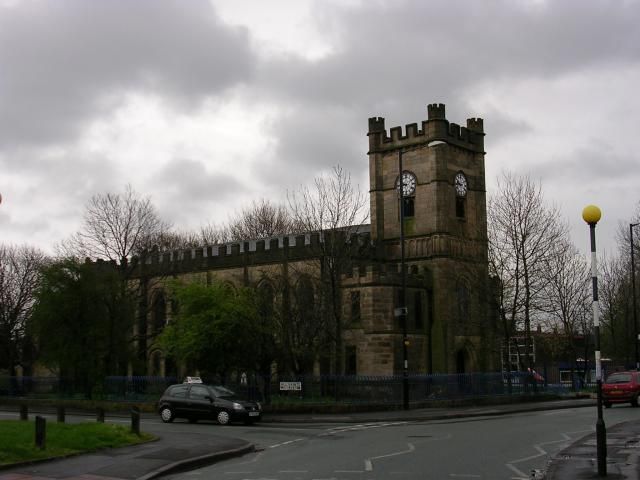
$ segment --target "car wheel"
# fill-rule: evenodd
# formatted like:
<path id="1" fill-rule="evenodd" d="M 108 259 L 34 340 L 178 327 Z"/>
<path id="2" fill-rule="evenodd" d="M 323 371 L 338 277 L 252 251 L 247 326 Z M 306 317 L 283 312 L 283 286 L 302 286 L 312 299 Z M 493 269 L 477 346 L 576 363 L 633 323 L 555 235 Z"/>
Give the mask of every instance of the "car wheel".
<path id="1" fill-rule="evenodd" d="M 639 403 L 638 402 L 638 397 L 637 395 L 634 397 L 632 397 L 631 402 L 631 406 L 634 407 L 638 407 Z"/>
<path id="2" fill-rule="evenodd" d="M 603 404 L 605 408 L 611 408 L 612 404 L 608 402 L 604 402 Z"/>
<path id="3" fill-rule="evenodd" d="M 170 407 L 163 407 L 160 411 L 160 415 L 163 422 L 168 423 L 172 422 L 175 418 L 174 413 Z"/>
<path id="4" fill-rule="evenodd" d="M 197 418 L 193 417 L 192 417 L 188 419 L 188 422 L 191 423 L 195 423 L 199 420 Z"/>
<path id="5" fill-rule="evenodd" d="M 251 418 L 248 418 L 244 420 L 244 424 L 250 426 L 248 425 L 253 425 L 255 422 L 255 420 Z"/>
<path id="6" fill-rule="evenodd" d="M 230 416 L 228 412 L 224 410 L 221 410 L 217 415 L 217 422 L 221 425 L 227 425 L 230 421 Z"/>

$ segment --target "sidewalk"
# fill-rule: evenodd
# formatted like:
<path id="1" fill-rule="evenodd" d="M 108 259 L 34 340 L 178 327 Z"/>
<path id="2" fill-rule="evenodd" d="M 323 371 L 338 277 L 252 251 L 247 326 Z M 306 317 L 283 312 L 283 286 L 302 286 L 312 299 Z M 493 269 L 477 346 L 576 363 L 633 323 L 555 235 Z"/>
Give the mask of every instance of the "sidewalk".
<path id="1" fill-rule="evenodd" d="M 597 447 L 595 433 L 585 436 L 558 454 L 552 461 L 547 471 L 545 480 L 585 479 L 606 478 L 610 480 L 626 479 L 635 480 L 640 479 L 640 421 L 622 423 L 607 429 L 606 435 L 607 451 L 607 477 L 601 477 L 597 476 Z"/>
<path id="2" fill-rule="evenodd" d="M 254 446 L 243 440 L 205 434 L 177 433 L 143 445 L 106 450 L 90 454 L 0 470 L 0 480 L 148 480 L 173 471 L 194 469 L 229 457 L 242 455 L 253 451 Z M 429 408 L 410 410 L 354 413 L 337 415 L 323 414 L 269 414 L 264 416 L 263 423 L 279 422 L 296 423 L 361 423 L 383 421 L 422 421 L 509 414 L 566 408 L 595 407 L 595 400 L 589 399 L 562 400 L 476 407 L 442 408 Z M 638 467 L 640 451 L 640 421 L 621 424 L 608 429 L 607 434 L 608 443 L 609 479 L 640 479 Z M 596 478 L 595 435 L 587 435 L 565 450 L 552 461 L 545 479 L 562 480 Z"/>

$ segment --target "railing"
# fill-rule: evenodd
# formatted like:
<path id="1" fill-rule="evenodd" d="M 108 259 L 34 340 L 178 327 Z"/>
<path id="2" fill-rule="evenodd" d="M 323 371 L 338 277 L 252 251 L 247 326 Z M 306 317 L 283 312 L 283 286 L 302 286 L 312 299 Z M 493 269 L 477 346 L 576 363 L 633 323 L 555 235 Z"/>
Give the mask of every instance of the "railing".
<path id="1" fill-rule="evenodd" d="M 332 375 L 278 376 L 262 377 L 254 375 L 244 375 L 237 380 L 225 381 L 204 378 L 205 383 L 223 383 L 243 397 L 276 406 L 284 404 L 321 405 L 341 404 L 402 406 L 403 379 L 402 375 L 386 376 L 344 376 Z M 526 372 L 416 375 L 409 376 L 409 400 L 414 404 L 440 400 L 449 400 L 549 393 L 560 394 L 576 389 L 571 383 L 556 381 L 561 376 L 549 372 L 549 378 L 540 380 Z M 59 398 L 102 400 L 120 402 L 157 401 L 167 387 L 182 380 L 174 377 L 122 376 L 112 376 L 90 385 L 54 377 L 16 377 L 0 376 L 0 397 Z M 589 384 L 581 383 L 580 387 L 589 388 Z"/>
<path id="2" fill-rule="evenodd" d="M 130 376 L 112 376 L 104 378 L 101 382 L 93 384 L 56 377 L 16 377 L 0 376 L 0 397 L 23 397 L 48 399 L 49 398 L 84 399 L 115 401 L 156 401 L 167 387 L 178 382 L 178 378 L 172 377 Z"/>

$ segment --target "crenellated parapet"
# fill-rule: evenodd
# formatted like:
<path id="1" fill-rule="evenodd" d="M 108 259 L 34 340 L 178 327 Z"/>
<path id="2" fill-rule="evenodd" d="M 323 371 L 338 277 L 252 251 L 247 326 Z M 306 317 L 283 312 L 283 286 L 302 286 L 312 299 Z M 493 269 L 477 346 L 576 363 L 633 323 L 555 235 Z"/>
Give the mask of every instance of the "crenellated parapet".
<path id="1" fill-rule="evenodd" d="M 133 257 L 129 262 L 135 277 L 176 275 L 195 272 L 238 268 L 287 262 L 310 260 L 317 258 L 324 253 L 324 247 L 329 240 L 329 234 L 325 232 L 300 235 L 289 235 L 266 239 L 161 252 L 156 248 L 138 257 Z M 368 232 L 353 234 L 347 239 L 342 236 L 341 240 L 353 258 L 369 253 L 371 240 Z M 345 234 L 339 232 L 340 237 Z"/>
<path id="2" fill-rule="evenodd" d="M 458 147 L 476 152 L 484 153 L 484 139 L 483 120 L 479 118 L 469 118 L 465 127 L 455 123 L 451 123 L 446 119 L 445 104 L 430 104 L 427 108 L 427 120 L 422 121 L 421 126 L 416 123 L 406 125 L 404 130 L 399 126 L 391 128 L 388 133 L 385 127 L 385 120 L 382 116 L 369 118 L 369 154 L 385 152 L 424 144 L 428 145 L 432 142 L 444 142 Z"/>

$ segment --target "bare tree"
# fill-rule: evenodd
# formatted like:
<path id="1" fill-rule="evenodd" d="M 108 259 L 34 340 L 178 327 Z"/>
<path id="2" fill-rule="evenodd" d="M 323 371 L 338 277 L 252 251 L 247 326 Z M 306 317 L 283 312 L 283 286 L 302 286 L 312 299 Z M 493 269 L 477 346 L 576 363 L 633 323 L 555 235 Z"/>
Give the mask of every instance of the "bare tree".
<path id="1" fill-rule="evenodd" d="M 602 315 L 602 337 L 605 355 L 613 357 L 617 362 L 621 362 L 626 365 L 630 363 L 631 346 L 629 340 L 635 338 L 631 323 L 631 283 L 629 279 L 628 260 L 620 256 L 609 258 L 605 258 L 599 263 L 601 267 L 601 280 L 599 284 L 599 304 Z"/>
<path id="2" fill-rule="evenodd" d="M 584 257 L 575 247 L 565 241 L 553 246 L 557 253 L 548 256 L 544 259 L 546 267 L 546 280 L 542 302 L 542 309 L 546 314 L 550 325 L 554 330 L 562 332 L 561 341 L 561 346 L 564 352 L 569 354 L 572 358 L 571 370 L 579 370 L 579 358 L 589 358 L 589 344 L 587 340 L 591 332 L 590 297 L 590 269 Z M 587 371 L 587 366 L 584 362 L 581 374 L 584 378 Z M 581 336 L 583 339 L 582 346 L 578 340 Z"/>
<path id="3" fill-rule="evenodd" d="M 214 245 L 224 243 L 231 241 L 229 231 L 227 227 L 221 227 L 211 223 L 200 226 L 199 235 L 201 245 Z"/>
<path id="4" fill-rule="evenodd" d="M 305 233 L 319 233 L 321 237 L 317 254 L 317 268 L 318 276 L 315 282 L 319 287 L 321 317 L 327 327 L 327 333 L 334 346 L 334 370 L 337 374 L 343 370 L 342 359 L 342 298 L 341 279 L 346 270 L 351 268 L 354 250 L 358 246 L 352 244 L 352 235 L 361 232 L 362 226 L 368 219 L 365 195 L 352 183 L 350 174 L 337 165 L 330 175 L 318 177 L 314 183 L 314 189 L 304 185 L 298 191 L 289 193 L 288 197 L 290 209 L 295 224 Z"/>
<path id="5" fill-rule="evenodd" d="M 608 333 L 612 335 L 610 341 L 615 342 L 617 348 L 615 352 L 620 353 L 624 352 L 625 364 L 631 364 L 630 355 L 632 354 L 635 361 L 636 347 L 636 332 L 637 328 L 634 324 L 640 316 L 636 311 L 634 316 L 634 295 L 633 288 L 635 282 L 636 310 L 640 306 L 640 299 L 637 294 L 640 283 L 637 272 L 640 261 L 640 227 L 629 225 L 640 223 L 640 202 L 637 203 L 635 212 L 628 222 L 620 222 L 616 232 L 618 258 L 615 261 L 615 269 L 612 269 L 612 287 L 615 293 L 614 298 L 615 302 L 610 305 L 610 314 L 613 315 L 615 310 L 615 315 L 612 319 L 611 329 Z M 635 272 L 633 272 L 631 259 L 632 253 L 632 247 L 635 260 Z M 631 228 L 633 231 L 633 248 L 631 243 Z"/>
<path id="6" fill-rule="evenodd" d="M 545 202 L 540 184 L 532 181 L 528 176 L 519 177 L 505 172 L 498 181 L 497 194 L 489 199 L 488 210 L 490 266 L 494 275 L 498 276 L 500 285 L 499 300 L 505 339 L 508 346 L 512 337 L 520 328 L 524 329 L 525 337 L 525 352 L 529 359 L 529 365 L 520 365 L 521 368 L 528 366 L 532 367 L 531 348 L 531 317 L 541 310 L 541 302 L 548 279 L 546 269 L 551 257 L 560 253 L 557 247 L 565 244 L 564 240 L 567 236 L 567 226 L 560 221 L 560 212 L 556 207 L 548 206 Z"/>
<path id="7" fill-rule="evenodd" d="M 230 222 L 226 230 L 229 241 L 234 241 L 260 239 L 272 237 L 287 234 L 298 233 L 302 229 L 284 206 L 274 204 L 265 199 L 258 202 L 253 202 L 249 208 L 243 209 L 239 216 Z"/>
<path id="8" fill-rule="evenodd" d="M 169 230 L 169 224 L 159 217 L 149 197 L 144 197 L 134 191 L 131 185 L 127 185 L 122 194 L 106 193 L 93 196 L 86 205 L 82 228 L 64 245 L 58 249 L 65 256 L 77 256 L 113 260 L 117 262 L 151 249 Z"/>
<path id="9" fill-rule="evenodd" d="M 156 246 L 170 245 L 176 240 L 169 230 L 169 224 L 160 218 L 149 197 L 141 196 L 128 184 L 122 193 L 107 193 L 94 195 L 86 205 L 81 229 L 66 242 L 57 248 L 59 254 L 64 257 L 79 258 L 86 257 L 114 261 L 117 265 L 117 272 L 120 278 L 118 296 L 123 299 L 123 303 L 132 307 L 136 312 L 114 312 L 112 323 L 118 322 L 120 317 L 135 318 L 131 327 L 131 342 L 136 346 L 138 361 L 135 370 L 144 372 L 146 365 L 147 345 L 150 336 L 147 319 L 151 307 L 149 303 L 149 278 L 143 277 L 133 282 L 138 265 L 145 262 L 130 262 L 131 257 L 143 257 Z"/>
<path id="10" fill-rule="evenodd" d="M 10 375 L 15 375 L 15 367 L 24 361 L 23 355 L 26 340 L 26 327 L 33 307 L 35 292 L 38 284 L 40 267 L 47 261 L 44 253 L 34 248 L 26 246 L 17 247 L 0 245 L 0 368 L 6 368 Z"/>

